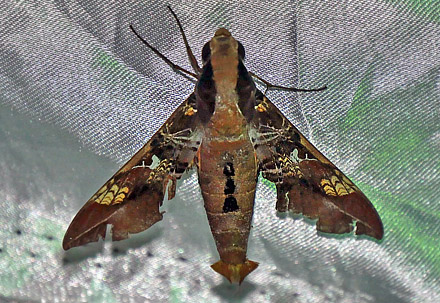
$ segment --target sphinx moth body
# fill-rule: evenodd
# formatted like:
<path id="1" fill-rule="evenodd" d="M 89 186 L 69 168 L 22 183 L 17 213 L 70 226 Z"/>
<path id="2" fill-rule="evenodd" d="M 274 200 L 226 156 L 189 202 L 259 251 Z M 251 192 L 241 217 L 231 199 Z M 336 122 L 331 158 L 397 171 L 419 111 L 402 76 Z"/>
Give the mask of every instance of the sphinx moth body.
<path id="1" fill-rule="evenodd" d="M 230 281 L 239 283 L 259 265 L 246 257 L 248 239 L 253 213 L 256 185 L 260 171 L 263 177 L 275 183 L 277 190 L 276 210 L 283 212 L 291 211 L 316 220 L 318 231 L 338 234 L 350 232 L 356 227 L 355 234 L 365 234 L 378 239 L 383 237 L 382 223 L 372 204 L 358 188 L 308 141 L 256 87 L 251 75 L 244 65 L 244 47 L 225 29 L 221 27 L 204 47 L 202 53 L 203 68 L 199 68 L 196 62 L 192 61 L 197 82 L 194 92 L 181 104 L 157 132 L 80 210 L 68 228 L 63 243 L 64 250 L 104 238 L 107 224 L 112 225 L 112 240 L 121 240 L 127 238 L 129 234 L 141 232 L 162 219 L 161 207 L 167 187 L 169 200 L 173 198 L 176 190 L 176 182 L 186 170 L 196 166 L 206 211 L 211 229 L 221 260 L 211 266 Z M 156 52 L 144 39 L 145 44 Z"/>

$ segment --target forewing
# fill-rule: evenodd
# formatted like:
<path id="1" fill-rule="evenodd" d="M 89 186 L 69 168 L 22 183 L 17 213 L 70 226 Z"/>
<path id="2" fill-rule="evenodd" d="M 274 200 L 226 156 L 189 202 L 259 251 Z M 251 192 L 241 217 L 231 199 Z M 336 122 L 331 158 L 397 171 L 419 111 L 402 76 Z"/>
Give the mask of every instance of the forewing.
<path id="1" fill-rule="evenodd" d="M 195 97 L 193 93 L 189 98 L 182 103 L 165 123 L 145 145 L 108 181 L 97 192 L 80 210 L 71 223 L 64 237 L 63 246 L 65 250 L 91 242 L 98 241 L 99 237 L 105 238 L 107 224 L 112 225 L 112 237 L 113 241 L 125 239 L 129 234 L 141 232 L 162 219 L 162 214 L 159 210 L 168 185 L 168 199 L 174 198 L 177 180 L 186 169 L 190 168 L 197 150 L 200 143 L 200 132 L 198 128 L 199 122 L 195 105 Z"/>
<path id="2" fill-rule="evenodd" d="M 365 234 L 380 240 L 383 236 L 383 227 L 379 216 L 372 204 L 360 190 L 333 164 L 314 147 L 259 90 L 256 95 L 256 109 L 251 126 L 251 135 L 256 151 L 260 169 L 263 177 L 275 183 L 277 190 L 277 200 L 276 209 L 281 212 L 289 210 L 295 213 L 301 213 L 307 217 L 317 220 L 317 229 L 323 232 L 341 234 L 353 231 L 353 222 L 356 222 L 356 235 Z"/>

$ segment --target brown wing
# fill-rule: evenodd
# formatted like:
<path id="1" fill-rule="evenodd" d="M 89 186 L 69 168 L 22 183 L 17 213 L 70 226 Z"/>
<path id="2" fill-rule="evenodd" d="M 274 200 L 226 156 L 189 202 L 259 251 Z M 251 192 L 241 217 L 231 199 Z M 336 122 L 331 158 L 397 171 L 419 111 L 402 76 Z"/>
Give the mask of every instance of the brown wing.
<path id="1" fill-rule="evenodd" d="M 317 230 L 324 232 L 339 234 L 353 231 L 353 221 L 356 222 L 356 235 L 365 234 L 380 240 L 383 236 L 383 227 L 379 216 L 371 203 L 366 197 L 344 174 L 312 145 L 261 92 L 257 92 L 255 112 L 252 123 L 251 136 L 254 143 L 259 163 L 259 167 L 263 177 L 275 183 L 277 190 L 277 200 L 276 209 L 281 212 L 289 210 L 295 213 L 300 213 L 312 219 L 317 219 Z"/>
<path id="2" fill-rule="evenodd" d="M 81 209 L 70 224 L 63 241 L 63 246 L 65 250 L 91 242 L 98 241 L 99 237 L 104 238 L 107 224 L 112 224 L 112 237 L 114 241 L 127 238 L 129 234 L 143 231 L 162 219 L 162 214 L 159 210 L 169 181 L 172 182 L 168 188 L 168 199 L 174 198 L 176 187 L 175 181 L 181 176 L 183 172 L 191 166 L 196 152 L 200 143 L 200 132 L 197 127 L 199 122 L 195 105 L 195 97 L 193 93 L 189 98 L 182 103 L 165 123 L 145 145 L 108 181 L 96 193 Z"/>

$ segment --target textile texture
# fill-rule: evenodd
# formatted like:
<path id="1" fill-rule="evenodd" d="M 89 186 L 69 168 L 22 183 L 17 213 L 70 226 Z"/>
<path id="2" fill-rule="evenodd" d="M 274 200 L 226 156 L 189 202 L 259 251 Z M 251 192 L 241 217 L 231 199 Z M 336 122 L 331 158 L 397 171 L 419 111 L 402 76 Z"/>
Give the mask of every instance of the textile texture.
<path id="1" fill-rule="evenodd" d="M 440 6 L 433 1 L 392 0 L 330 1 L 177 1 L 6 1 L 1 2 L 0 25 L 0 302 L 409 302 L 440 302 L 440 189 Z M 300 217 L 278 216 L 275 210 L 276 193 L 273 184 L 260 179 L 257 189 L 254 220 L 248 250 L 249 259 L 260 262 L 260 266 L 239 286 L 231 284 L 209 267 L 218 257 L 204 209 L 196 172 L 187 173 L 179 182 L 175 199 L 163 202 L 164 219 L 146 231 L 119 242 L 103 241 L 64 252 L 60 242 L 74 215 L 105 181 L 148 140 L 176 108 L 194 90 L 194 80 L 175 72 L 136 38 L 129 28 L 131 23 L 142 36 L 176 64 L 191 69 L 176 22 L 165 6 L 169 4 L 178 15 L 197 58 L 218 27 L 225 27 L 245 46 L 247 69 L 275 84 L 303 88 L 329 87 L 324 92 L 296 93 L 277 90 L 269 91 L 268 97 L 313 144 L 354 181 L 372 202 L 383 220 L 385 236 L 380 242 L 367 237 L 322 235 L 316 232 L 315 222 Z"/>

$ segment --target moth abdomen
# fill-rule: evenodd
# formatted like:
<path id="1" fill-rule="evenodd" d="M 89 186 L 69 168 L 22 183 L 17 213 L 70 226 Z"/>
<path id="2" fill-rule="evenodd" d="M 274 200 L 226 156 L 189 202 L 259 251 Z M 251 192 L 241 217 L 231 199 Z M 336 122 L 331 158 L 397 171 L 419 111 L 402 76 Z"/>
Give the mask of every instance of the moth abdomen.
<path id="1" fill-rule="evenodd" d="M 256 268 L 256 263 L 246 259 L 247 244 L 250 231 L 253 212 L 257 174 L 257 165 L 253 148 L 250 140 L 239 139 L 234 141 L 209 140 L 202 142 L 199 154 L 199 179 L 208 219 L 211 229 L 221 260 L 213 265 L 212 268 L 230 280 L 236 282 L 241 282 L 247 274 Z"/>

